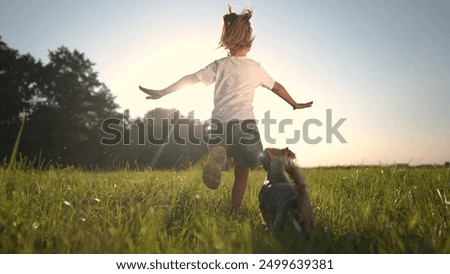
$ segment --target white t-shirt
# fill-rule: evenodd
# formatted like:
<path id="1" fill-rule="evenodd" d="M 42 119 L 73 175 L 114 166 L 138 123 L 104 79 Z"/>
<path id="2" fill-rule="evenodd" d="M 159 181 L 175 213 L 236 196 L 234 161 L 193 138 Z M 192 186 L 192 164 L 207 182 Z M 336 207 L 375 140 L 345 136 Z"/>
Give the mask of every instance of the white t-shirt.
<path id="1" fill-rule="evenodd" d="M 251 119 L 255 119 L 253 111 L 253 104 L 254 92 L 257 87 L 262 86 L 268 89 L 273 89 L 275 82 L 258 63 L 251 59 L 246 57 L 240 57 L 230 56 L 215 61 L 197 72 L 196 74 L 200 81 L 207 85 L 215 82 L 214 101 L 214 108 L 212 112 L 212 118 L 218 119 L 224 123 L 233 119 L 244 120 Z"/>

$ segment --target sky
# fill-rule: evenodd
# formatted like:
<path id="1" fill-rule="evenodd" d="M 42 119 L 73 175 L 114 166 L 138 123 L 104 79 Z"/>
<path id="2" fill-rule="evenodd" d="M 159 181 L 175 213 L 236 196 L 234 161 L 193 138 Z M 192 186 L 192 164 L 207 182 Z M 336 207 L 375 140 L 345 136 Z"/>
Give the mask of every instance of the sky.
<path id="1" fill-rule="evenodd" d="M 99 74 L 99 80 L 108 86 L 122 110 L 129 109 L 132 117 L 142 117 L 149 110 L 159 107 L 180 109 L 181 114 L 192 116 L 203 121 L 209 119 L 213 106 L 213 85 L 207 87 L 200 83 L 157 100 L 146 100 L 138 85 L 155 89 L 164 88 L 183 76 L 197 71 L 215 60 L 227 56 L 227 51 L 218 48 L 223 16 L 229 2 L 237 13 L 248 6 L 253 8 L 252 28 L 256 38 L 248 57 L 260 63 L 273 78 L 284 86 L 297 102 L 315 101 L 312 108 L 296 111 L 270 91 L 261 87 L 255 92 L 254 109 L 265 147 L 288 147 L 295 152 L 301 166 L 396 164 L 442 164 L 450 159 L 450 0 L 386 0 L 250 1 L 114 1 L 0 0 L 0 37 L 11 47 L 47 62 L 48 51 L 64 45 L 72 50 L 76 49 L 96 64 L 94 68 Z M 268 115 L 277 122 L 271 125 L 261 123 Z M 293 142 L 299 132 L 300 139 Z"/>

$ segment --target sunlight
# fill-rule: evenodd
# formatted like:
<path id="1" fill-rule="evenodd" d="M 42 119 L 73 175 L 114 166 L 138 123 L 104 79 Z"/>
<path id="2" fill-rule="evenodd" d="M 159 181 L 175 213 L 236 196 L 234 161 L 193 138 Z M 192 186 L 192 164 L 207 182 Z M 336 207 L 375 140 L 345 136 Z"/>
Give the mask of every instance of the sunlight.
<path id="1" fill-rule="evenodd" d="M 208 119 L 212 110 L 212 86 L 206 87 L 200 83 L 193 86 L 184 88 L 174 94 L 171 94 L 158 100 L 145 100 L 145 94 L 138 89 L 139 85 L 152 89 L 159 89 L 164 88 L 186 75 L 194 73 L 216 59 L 220 57 L 220 51 L 208 46 L 214 43 L 201 43 L 188 40 L 180 44 L 177 39 L 177 43 L 170 43 L 156 47 L 150 46 L 147 53 L 142 44 L 132 50 L 136 52 L 146 53 L 141 56 L 134 54 L 131 56 L 124 56 L 118 59 L 115 68 L 109 68 L 108 74 L 114 76 L 108 81 L 110 87 L 121 103 L 121 109 L 130 109 L 132 116 L 142 116 L 148 111 L 157 107 L 168 108 L 176 108 L 180 110 L 181 114 L 186 115 L 191 111 L 195 111 L 195 118 L 202 119 Z M 130 87 L 130 83 L 136 84 Z"/>

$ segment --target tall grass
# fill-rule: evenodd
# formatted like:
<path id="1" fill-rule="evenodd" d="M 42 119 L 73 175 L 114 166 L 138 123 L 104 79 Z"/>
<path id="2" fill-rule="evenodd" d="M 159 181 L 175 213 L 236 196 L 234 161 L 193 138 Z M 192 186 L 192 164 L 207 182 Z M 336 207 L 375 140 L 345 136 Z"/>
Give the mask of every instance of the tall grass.
<path id="1" fill-rule="evenodd" d="M 6 193 L 6 198 L 10 200 L 15 189 L 15 178 L 14 174 L 10 174 L 14 172 L 15 172 L 15 167 L 17 162 L 21 162 L 23 165 L 22 158 L 20 161 L 16 160 L 16 157 L 18 153 L 19 147 L 20 142 L 24 127 L 26 119 L 26 112 L 24 108 L 22 113 L 23 115 L 21 122 L 21 125 L 18 132 L 13 148 L 11 154 L 8 165 L 6 165 L 6 172 L 5 177 L 4 182 Z"/>
<path id="2" fill-rule="evenodd" d="M 16 164 L 16 156 L 18 153 L 19 146 L 21 138 L 25 123 L 26 119 L 26 113 L 25 108 L 22 113 L 23 115 L 21 122 L 21 125 L 18 132 L 13 148 L 10 158 L 8 168 L 9 170 L 13 169 L 15 164 Z"/>
<path id="3" fill-rule="evenodd" d="M 320 168 L 302 170 L 310 186 L 309 190 L 317 221 L 316 231 L 309 237 L 298 237 L 291 231 L 272 234 L 264 230 L 260 219 L 257 202 L 258 192 L 265 175 L 262 170 L 252 171 L 242 209 L 238 214 L 229 214 L 230 197 L 233 175 L 231 171 L 224 173 L 223 184 L 217 191 L 209 190 L 202 184 L 200 168 L 196 167 L 183 172 L 146 170 L 142 171 L 88 172 L 73 168 L 49 167 L 45 170 L 36 170 L 17 164 L 14 172 L 4 167 L 0 169 L 0 253 L 7 253 L 450 253 L 449 205 L 446 197 L 450 192 L 450 169 L 446 167 L 413 168 L 396 167 Z M 14 180 L 15 189 L 10 194 L 3 183 Z"/>

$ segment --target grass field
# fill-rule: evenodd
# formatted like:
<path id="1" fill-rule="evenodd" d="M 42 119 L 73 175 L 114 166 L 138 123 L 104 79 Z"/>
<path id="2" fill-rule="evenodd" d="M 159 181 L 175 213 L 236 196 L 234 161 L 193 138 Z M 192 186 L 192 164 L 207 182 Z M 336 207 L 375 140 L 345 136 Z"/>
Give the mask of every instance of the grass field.
<path id="1" fill-rule="evenodd" d="M 266 231 L 262 225 L 257 204 L 257 195 L 265 175 L 262 170 L 252 171 L 242 210 L 238 214 L 229 215 L 230 190 L 233 177 L 232 171 L 224 172 L 223 186 L 214 191 L 205 187 L 201 180 L 201 172 L 198 166 L 186 171 L 143 171 L 87 172 L 72 168 L 50 168 L 46 170 L 33 170 L 20 165 L 10 169 L 3 165 L 0 170 L 0 253 L 450 253 L 450 201 L 450 172 L 450 167 L 368 167 L 303 169 L 316 216 L 317 226 L 315 232 L 309 237 L 297 237 L 291 230 L 274 235 Z"/>

